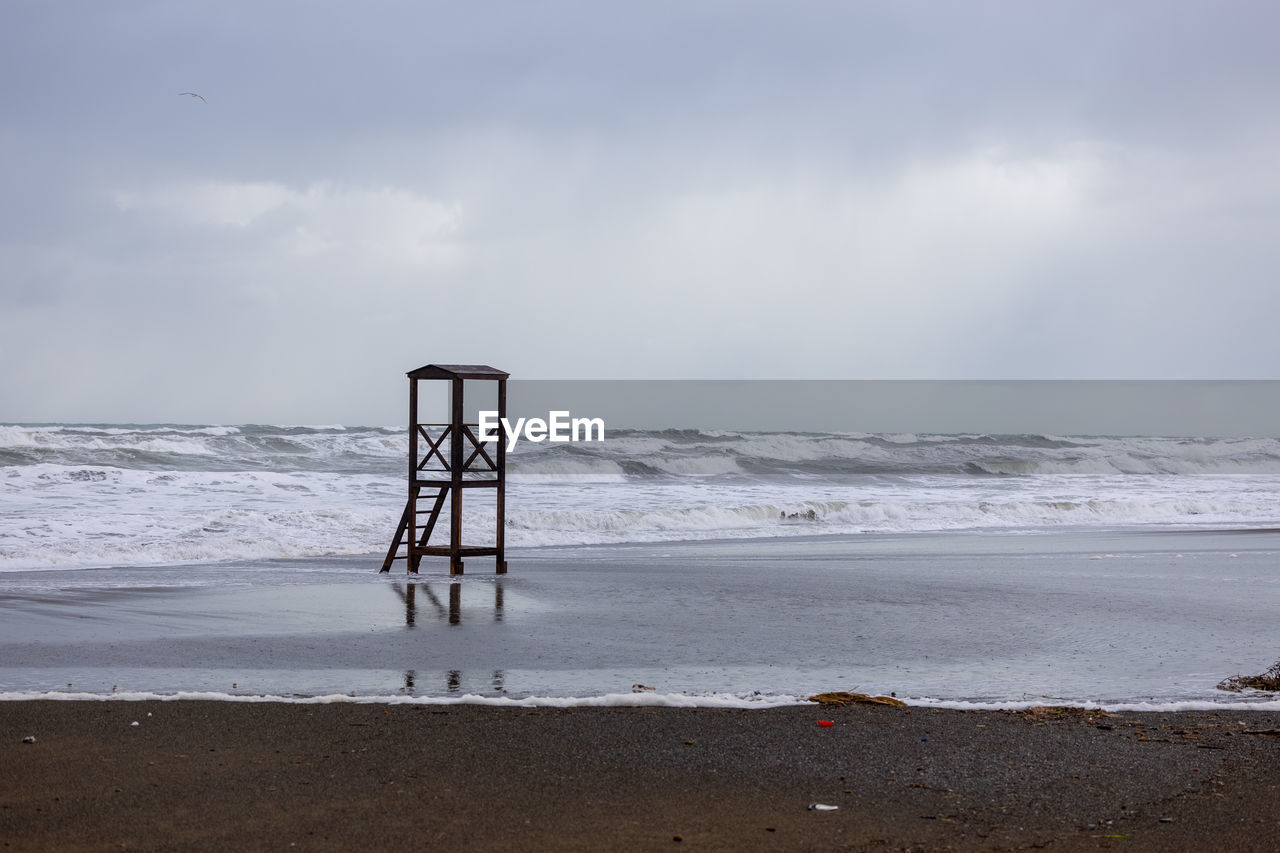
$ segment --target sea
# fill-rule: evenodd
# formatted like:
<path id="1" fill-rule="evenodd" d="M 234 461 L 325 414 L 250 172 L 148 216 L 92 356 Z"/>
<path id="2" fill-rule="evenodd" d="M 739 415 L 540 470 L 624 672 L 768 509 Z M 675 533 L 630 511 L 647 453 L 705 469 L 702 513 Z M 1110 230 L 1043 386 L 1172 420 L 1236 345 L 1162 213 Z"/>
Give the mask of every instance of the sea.
<path id="1" fill-rule="evenodd" d="M 1217 690 L 1226 676 L 1262 672 L 1280 657 L 1280 644 L 1268 630 L 1280 603 L 1280 441 L 1274 438 L 611 430 L 603 442 L 520 443 L 508 457 L 505 540 L 510 573 L 498 576 L 485 558 L 471 558 L 462 577 L 427 559 L 420 575 L 378 571 L 405 503 L 408 441 L 404 425 L 0 424 L 0 698 L 224 698 L 242 701 L 472 701 L 496 704 L 693 704 L 755 707 L 803 701 L 810 691 L 849 689 L 949 707 L 1023 707 L 1045 703 L 1157 708 L 1280 706 L 1267 694 Z M 494 533 L 494 506 L 479 499 L 466 507 L 463 528 L 482 545 Z"/>

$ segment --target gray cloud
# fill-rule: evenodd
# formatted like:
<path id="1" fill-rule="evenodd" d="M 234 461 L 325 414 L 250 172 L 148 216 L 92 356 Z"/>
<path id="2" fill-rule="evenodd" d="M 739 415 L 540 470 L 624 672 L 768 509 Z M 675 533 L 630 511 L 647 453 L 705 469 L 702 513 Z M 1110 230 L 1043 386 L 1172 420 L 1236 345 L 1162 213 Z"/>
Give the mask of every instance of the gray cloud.
<path id="1" fill-rule="evenodd" d="M 0 263 L 0 419 L 397 421 L 403 371 L 427 361 L 490 361 L 518 375 L 551 377 L 964 378 L 1271 378 L 1280 353 L 1268 320 L 1276 311 L 1274 228 L 1280 215 L 1274 33 L 1280 12 L 1254 4 L 571 3 L 417 4 L 371 3 L 14 4 L 0 40 Z"/>

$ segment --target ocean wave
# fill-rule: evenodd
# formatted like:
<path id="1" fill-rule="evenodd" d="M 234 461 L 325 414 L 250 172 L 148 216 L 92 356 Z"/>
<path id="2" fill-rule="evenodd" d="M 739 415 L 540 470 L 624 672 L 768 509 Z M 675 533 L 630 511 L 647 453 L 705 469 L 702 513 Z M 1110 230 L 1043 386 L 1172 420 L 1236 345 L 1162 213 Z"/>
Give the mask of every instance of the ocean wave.
<path id="1" fill-rule="evenodd" d="M 689 430 L 617 431 L 604 442 L 553 445 L 522 442 L 508 458 L 507 542 L 513 546 L 593 544 L 723 538 L 1103 525 L 1266 526 L 1280 522 L 1280 441 L 1273 439 L 1194 439 L 986 435 L 753 433 Z M 403 505 L 407 435 L 389 427 L 0 424 L 0 569 L 64 566 L 139 565 L 377 552 L 386 548 Z M 468 499 L 466 529 L 491 530 L 493 505 Z"/>
<path id="2" fill-rule="evenodd" d="M 110 469 L 66 468 L 34 473 L 38 486 L 19 486 L 0 479 L 0 507 L 10 510 L 34 488 L 46 490 L 46 510 L 38 514 L 6 511 L 0 524 L 0 571 L 102 566 L 138 566 L 375 553 L 386 548 L 403 504 L 403 486 L 392 478 L 354 478 L 262 472 L 238 475 L 157 473 L 150 475 Z M 514 482 L 508 497 L 506 540 L 510 547 L 984 529 L 1026 529 L 1089 525 L 1263 525 L 1271 523 L 1279 501 L 1239 498 L 1235 504 L 1224 498 L 1175 496 L 1144 499 L 964 499 L 907 499 L 885 495 L 869 500 L 784 499 L 770 502 L 711 502 L 672 490 L 646 495 L 599 493 L 601 507 L 584 498 L 546 497 L 545 485 L 530 493 Z M 494 524 L 493 505 L 467 503 L 463 527 L 477 537 L 490 536 Z M 447 509 L 439 529 L 448 530 Z"/>
<path id="3" fill-rule="evenodd" d="M 828 479 L 929 474 L 981 477 L 1089 476 L 1119 474 L 1203 475 L 1280 474 L 1280 440 L 1269 438 L 1237 439 L 1198 439 L 1131 437 L 993 436 L 987 435 L 750 433 L 686 430 L 643 431 L 617 430 L 606 441 L 576 444 L 520 443 L 508 459 L 514 468 L 535 476 L 539 467 L 549 472 L 558 464 L 567 475 L 580 476 L 611 465 L 630 479 L 677 477 L 824 477 Z M 81 463 L 135 467 L 195 468 L 212 464 L 226 468 L 323 471 L 394 470 L 408 454 L 407 434 L 394 428 L 325 426 L 73 425 L 0 425 L 0 464 Z"/>
<path id="4" fill-rule="evenodd" d="M 0 570 L 170 564 L 368 553 L 393 530 L 403 504 L 403 483 L 390 477 L 269 471 L 229 472 L 144 471 L 101 466 L 66 466 L 47 464 L 8 469 L 0 474 Z"/>
<path id="5" fill-rule="evenodd" d="M 508 542 L 525 545 L 591 544 L 826 534 L 830 535 L 995 529 L 1026 529 L 1083 526 L 1253 524 L 1268 525 L 1280 502 L 1274 500 L 1264 506 L 1171 496 L 1160 499 L 1012 500 L 922 501 L 884 500 L 841 501 L 805 500 L 769 503 L 590 510 L 522 510 L 507 514 Z"/>
<path id="6" fill-rule="evenodd" d="M 515 459 L 510 463 L 507 476 L 509 482 L 547 484 L 564 482 L 581 483 L 624 483 L 627 478 L 623 469 L 616 461 L 593 458 L 554 458 L 545 460 L 535 459 Z"/>
<path id="7" fill-rule="evenodd" d="M 290 470 L 329 471 L 389 470 L 407 455 L 408 442 L 405 434 L 392 434 L 383 428 L 219 426 L 0 425 L 0 466 L 21 466 L 45 464 L 92 464 L 136 469 L 203 470 L 212 467 L 222 470 Z"/>

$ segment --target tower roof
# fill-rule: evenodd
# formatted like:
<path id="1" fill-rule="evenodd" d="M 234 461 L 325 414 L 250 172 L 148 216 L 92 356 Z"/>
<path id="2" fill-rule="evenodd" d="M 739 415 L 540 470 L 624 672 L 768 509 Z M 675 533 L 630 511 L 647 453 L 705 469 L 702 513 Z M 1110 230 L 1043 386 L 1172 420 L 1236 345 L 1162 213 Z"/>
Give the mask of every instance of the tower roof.
<path id="1" fill-rule="evenodd" d="M 508 378 L 510 374 L 487 365 L 451 365 L 429 364 L 408 372 L 408 376 L 413 379 L 462 379 L 499 380 Z"/>

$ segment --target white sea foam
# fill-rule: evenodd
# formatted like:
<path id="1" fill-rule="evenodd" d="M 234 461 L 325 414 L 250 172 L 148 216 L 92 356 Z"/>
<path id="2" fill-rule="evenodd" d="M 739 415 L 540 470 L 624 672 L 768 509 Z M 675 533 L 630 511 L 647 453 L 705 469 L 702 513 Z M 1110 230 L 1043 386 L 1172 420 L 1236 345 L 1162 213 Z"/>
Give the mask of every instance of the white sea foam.
<path id="1" fill-rule="evenodd" d="M 215 701 L 238 703 L 269 703 L 306 705 L 351 704 L 446 706 L 470 705 L 500 708 L 553 708 L 560 709 L 601 707 L 638 708 L 691 708 L 765 710 L 772 708 L 808 706 L 820 708 L 806 696 L 790 694 L 742 693 L 666 693 L 646 692 L 614 693 L 591 696 L 542 696 L 516 697 L 465 694 L 458 696 L 420 696 L 369 694 L 283 695 L 229 693 L 217 691 L 179 691 L 168 693 L 145 691 L 115 691 L 108 693 L 69 691 L 0 691 L 0 701 L 46 701 L 158 702 Z M 1259 698 L 1253 701 L 1229 700 L 1182 700 L 1129 702 L 1045 700 L 974 701 L 913 697 L 898 697 L 906 706 L 967 711 L 1020 711 L 1035 708 L 1096 708 L 1111 713 L 1136 712 L 1158 713 L 1244 711 L 1280 711 L 1280 698 Z"/>
<path id="2" fill-rule="evenodd" d="M 1138 712 L 1172 713 L 1182 711 L 1280 711 L 1280 698 L 1260 698 L 1255 701 L 1225 700 L 1221 701 L 1199 700 L 1184 700 L 1128 702 L 1115 702 L 1088 700 L 1066 701 L 1062 700 L 974 701 L 917 698 L 902 700 L 913 706 L 957 710 L 976 710 L 1017 711 L 1043 707 L 1060 708 L 1098 708 L 1109 713 Z"/>
<path id="3" fill-rule="evenodd" d="M 477 705 L 501 708 L 654 707 L 731 709 L 761 709 L 807 704 L 808 699 L 786 695 L 711 693 L 702 694 L 638 692 L 576 697 L 533 696 L 521 698 L 467 694 L 453 697 L 427 696 L 332 694 L 313 696 L 287 695 L 253 695 L 206 691 L 181 691 L 173 693 L 133 692 L 94 693 L 62 691 L 30 692 L 0 692 L 0 701 L 52 700 L 59 701 L 185 701 L 190 700 L 250 703 L 321 704 L 454 705 Z"/>
<path id="4" fill-rule="evenodd" d="M 208 455 L 215 451 L 202 439 L 206 437 L 225 437 L 239 434 L 239 429 L 231 427 L 212 427 L 193 429 L 152 429 L 138 430 L 117 428 L 61 427 L 26 427 L 0 426 L 0 449 L 21 448 L 41 449 L 46 451 L 73 450 L 79 452 L 122 450 L 162 453 Z"/>
<path id="5" fill-rule="evenodd" d="M 142 565 L 364 553 L 375 550 L 397 517 L 396 502 L 404 486 L 392 478 L 325 473 L 149 471 L 105 467 L 41 465 L 5 469 L 0 478 L 0 570 Z"/>
<path id="6" fill-rule="evenodd" d="M 626 475 L 616 461 L 597 459 L 525 459 L 517 458 L 511 462 L 507 476 L 509 482 L 516 483 L 548 484 L 621 483 L 626 482 Z"/>

